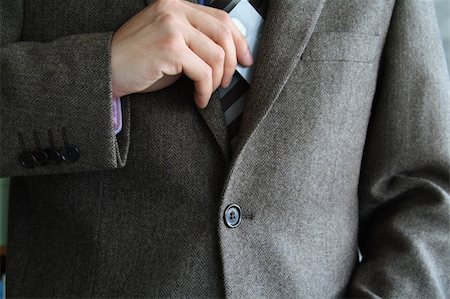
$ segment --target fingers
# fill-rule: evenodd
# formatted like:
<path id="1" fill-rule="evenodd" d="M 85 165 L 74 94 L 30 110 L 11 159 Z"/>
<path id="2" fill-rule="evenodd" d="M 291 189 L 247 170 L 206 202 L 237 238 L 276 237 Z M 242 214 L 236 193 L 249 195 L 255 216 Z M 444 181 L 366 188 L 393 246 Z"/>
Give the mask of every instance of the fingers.
<path id="1" fill-rule="evenodd" d="M 211 40 L 218 44 L 224 51 L 223 70 L 224 68 L 223 77 L 220 84 L 224 87 L 227 86 L 231 81 L 233 75 L 237 65 L 236 50 L 234 42 L 232 37 L 231 30 L 219 22 L 213 17 L 205 13 L 198 10 L 193 10 L 190 14 L 190 20 L 191 24 Z"/>
<path id="2" fill-rule="evenodd" d="M 192 11 L 201 11 L 215 18 L 217 22 L 213 22 L 208 18 L 208 22 L 199 15 L 188 10 L 187 15 L 191 23 L 197 28 L 206 34 L 216 42 L 224 36 L 221 33 L 224 27 L 231 31 L 232 38 L 234 43 L 235 52 L 239 63 L 245 66 L 250 66 L 253 62 L 253 58 L 249 50 L 247 42 L 245 38 L 226 12 L 225 11 L 205 6 L 192 3 L 185 1 L 187 5 L 194 9 Z M 211 23 L 215 23 L 212 26 Z"/>
<path id="3" fill-rule="evenodd" d="M 229 85 L 236 69 L 238 62 L 245 66 L 249 66 L 254 62 L 248 47 L 246 40 L 226 12 L 216 9 L 195 4 L 185 1 L 159 0 L 148 11 L 148 15 L 155 20 L 147 25 L 151 29 L 143 31 L 156 35 L 160 42 L 152 44 L 160 53 L 159 71 L 152 72 L 150 78 L 154 81 L 170 75 L 184 74 L 194 81 L 195 90 L 194 99 L 197 106 L 201 108 L 206 107 L 213 91 L 220 86 L 225 87 Z M 168 81 L 158 81 L 165 87 Z"/>
<path id="4" fill-rule="evenodd" d="M 224 79 L 224 76 L 231 76 L 226 74 L 230 72 L 230 70 L 226 70 L 224 74 L 224 61 L 229 54 L 224 54 L 232 49 L 225 50 L 213 41 L 200 31 L 197 30 L 190 25 L 188 26 L 190 27 L 185 35 L 185 40 L 188 47 L 204 61 L 211 67 L 212 71 L 213 90 L 217 89 Z M 231 45 L 231 48 L 234 48 L 234 45 Z M 225 66 L 227 65 L 225 62 Z"/>
<path id="5" fill-rule="evenodd" d="M 204 108 L 206 107 L 211 96 L 213 91 L 212 68 L 187 46 L 180 56 L 179 60 L 181 64 L 184 74 L 194 81 L 194 85 L 195 89 L 194 94 L 194 100 L 196 104 L 199 108 Z"/>

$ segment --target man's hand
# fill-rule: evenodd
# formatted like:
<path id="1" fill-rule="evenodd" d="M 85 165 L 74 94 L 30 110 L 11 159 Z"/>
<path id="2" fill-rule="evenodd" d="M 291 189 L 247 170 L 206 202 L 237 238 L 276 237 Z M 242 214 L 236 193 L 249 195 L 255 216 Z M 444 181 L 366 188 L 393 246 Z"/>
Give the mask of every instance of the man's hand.
<path id="1" fill-rule="evenodd" d="M 159 0 L 138 13 L 129 20 L 113 35 L 111 52 L 113 97 L 117 97 L 138 92 L 152 92 L 168 86 L 175 82 L 182 73 L 194 81 L 195 90 L 194 95 L 195 103 L 201 108 L 206 107 L 213 91 L 220 86 L 227 87 L 230 83 L 238 62 L 245 66 L 250 66 L 253 62 L 246 40 L 231 20 L 227 13 L 221 10 L 195 4 L 182 0 Z"/>

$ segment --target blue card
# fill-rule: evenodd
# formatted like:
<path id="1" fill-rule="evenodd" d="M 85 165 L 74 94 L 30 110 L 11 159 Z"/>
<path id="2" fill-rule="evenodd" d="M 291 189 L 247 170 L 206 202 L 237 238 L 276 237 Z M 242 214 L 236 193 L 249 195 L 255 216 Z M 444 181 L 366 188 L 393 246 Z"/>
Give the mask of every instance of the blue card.
<path id="1" fill-rule="evenodd" d="M 252 5 L 246 0 L 242 0 L 230 11 L 229 15 L 237 27 L 238 27 L 245 37 L 249 45 L 250 51 L 254 58 L 257 56 L 258 51 L 263 28 L 264 20 Z M 253 74 L 255 63 L 250 67 L 245 67 L 241 65 L 238 65 L 237 70 L 244 79 L 250 84 Z"/>

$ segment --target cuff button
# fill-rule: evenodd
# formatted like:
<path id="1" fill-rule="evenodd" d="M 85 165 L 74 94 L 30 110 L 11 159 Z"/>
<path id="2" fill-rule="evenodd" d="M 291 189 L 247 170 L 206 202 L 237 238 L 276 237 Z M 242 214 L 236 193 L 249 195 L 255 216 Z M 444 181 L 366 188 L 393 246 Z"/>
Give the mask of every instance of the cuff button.
<path id="1" fill-rule="evenodd" d="M 36 150 L 38 151 L 34 151 L 33 154 L 36 160 L 36 165 L 40 166 L 44 166 L 48 164 L 49 162 L 49 158 L 47 154 L 42 150 Z"/>
<path id="2" fill-rule="evenodd" d="M 24 151 L 18 155 L 18 160 L 22 167 L 30 169 L 35 167 L 37 164 L 36 158 L 33 154 L 33 153 L 28 151 Z"/>
<path id="3" fill-rule="evenodd" d="M 62 158 L 61 155 L 57 149 L 53 147 L 48 147 L 50 148 L 45 149 L 45 153 L 46 153 L 49 159 L 49 164 L 54 165 L 60 164 L 62 162 Z"/>
<path id="4" fill-rule="evenodd" d="M 63 147 L 61 151 L 61 155 L 64 162 L 69 163 L 73 163 L 79 160 L 80 154 L 79 149 L 74 145 L 67 145 Z"/>

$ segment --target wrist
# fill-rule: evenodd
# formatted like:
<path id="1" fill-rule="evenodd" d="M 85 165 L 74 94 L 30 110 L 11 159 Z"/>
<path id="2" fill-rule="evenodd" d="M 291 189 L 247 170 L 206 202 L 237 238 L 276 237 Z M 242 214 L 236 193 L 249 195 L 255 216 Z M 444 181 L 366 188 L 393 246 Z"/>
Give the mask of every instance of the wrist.
<path id="1" fill-rule="evenodd" d="M 126 94 L 118 89 L 114 83 L 114 80 L 112 83 L 112 97 L 113 99 L 117 99 L 125 95 L 126 95 Z"/>
<path id="2" fill-rule="evenodd" d="M 123 68 L 120 67 L 120 59 L 115 39 L 116 34 L 114 34 L 113 37 L 111 45 L 111 81 L 112 97 L 114 98 L 118 98 L 127 94 L 121 87 L 120 81 L 118 77 L 120 73 L 118 72 L 122 69 L 123 72 Z"/>
<path id="3" fill-rule="evenodd" d="M 117 79 L 117 67 L 114 67 L 114 62 L 112 62 L 112 66 L 111 83 L 112 97 L 115 98 L 119 98 L 125 95 L 127 94 L 120 88 L 120 85 Z"/>

